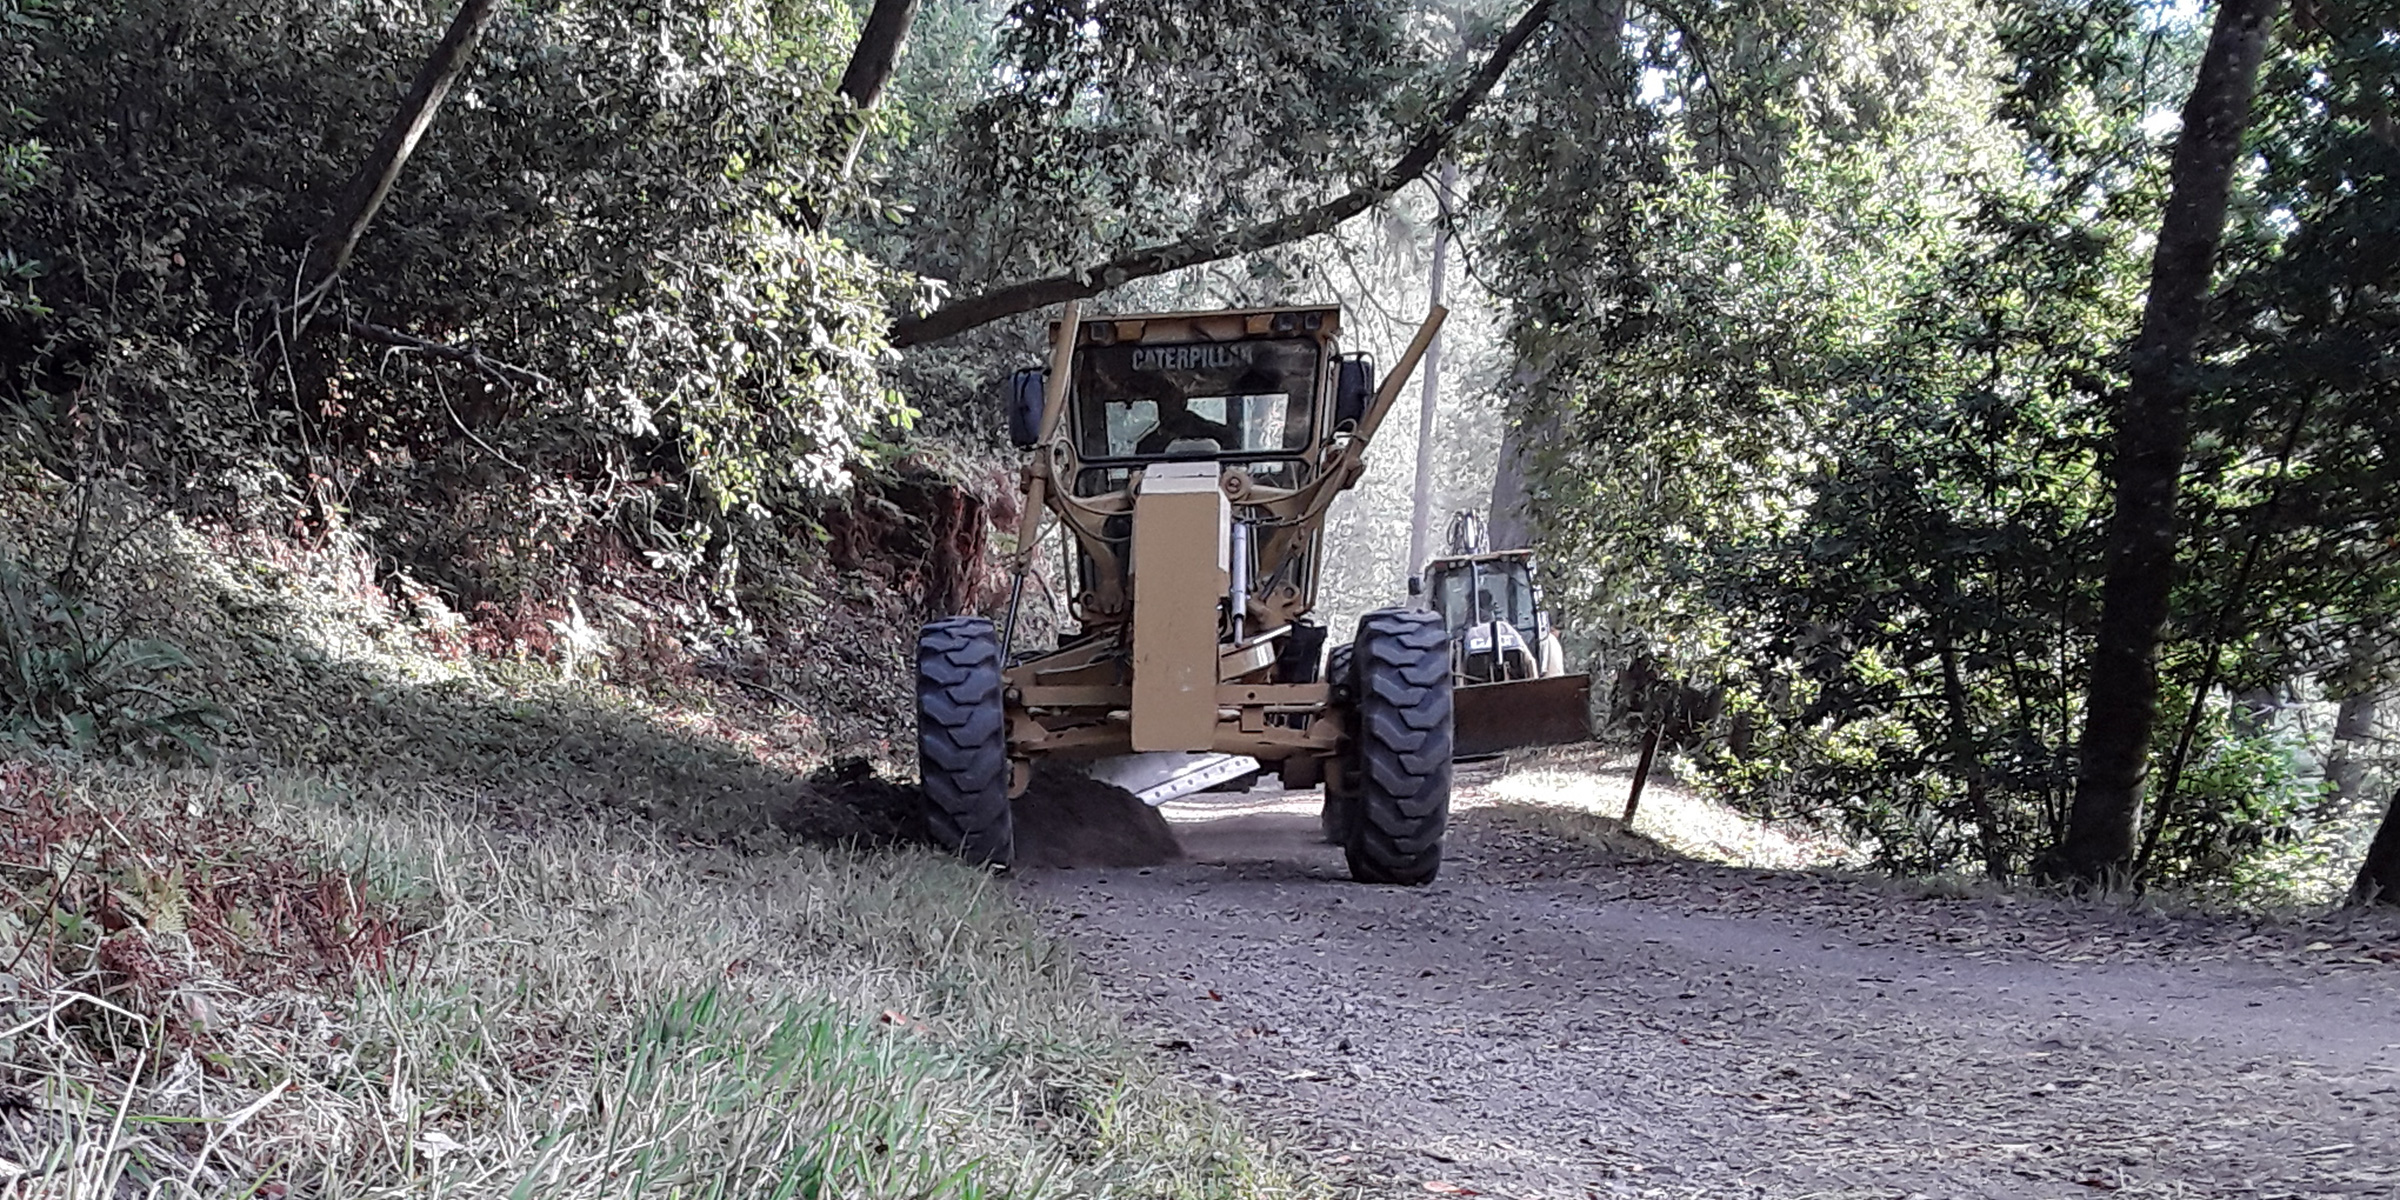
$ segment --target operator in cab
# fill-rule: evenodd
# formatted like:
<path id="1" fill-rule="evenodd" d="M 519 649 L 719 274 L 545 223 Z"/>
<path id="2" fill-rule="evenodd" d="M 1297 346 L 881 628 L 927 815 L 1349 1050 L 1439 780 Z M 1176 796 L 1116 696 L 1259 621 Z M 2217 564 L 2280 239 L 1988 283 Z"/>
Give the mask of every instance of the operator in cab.
<path id="1" fill-rule="evenodd" d="M 1165 454 L 1174 442 L 1189 440 L 1207 440 L 1213 442 L 1219 453 L 1239 445 L 1230 425 L 1210 419 L 1192 411 L 1186 398 L 1170 392 L 1156 399 L 1159 415 L 1157 424 L 1136 443 L 1135 452 L 1143 457 Z"/>

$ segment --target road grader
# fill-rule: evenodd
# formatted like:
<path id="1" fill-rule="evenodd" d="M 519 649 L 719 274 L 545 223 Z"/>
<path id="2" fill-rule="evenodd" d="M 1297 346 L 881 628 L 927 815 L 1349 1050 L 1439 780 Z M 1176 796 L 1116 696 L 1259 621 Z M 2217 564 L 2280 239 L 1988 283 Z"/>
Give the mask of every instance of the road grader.
<path id="1" fill-rule="evenodd" d="M 1380 384 L 1368 357 L 1339 351 L 1340 307 L 1313 306 L 1082 317 L 1073 303 L 1052 329 L 1049 365 L 1012 375 L 1006 397 L 1012 442 L 1031 453 L 1023 473 L 1024 503 L 1011 565 L 1017 580 L 1004 621 L 957 615 L 925 626 L 917 647 L 918 746 L 928 824 L 937 841 L 972 861 L 1006 867 L 1016 853 L 1012 801 L 1030 787 L 1036 762 L 1197 753 L 1249 756 L 1291 788 L 1323 787 L 1325 831 L 1343 847 L 1353 879 L 1414 886 L 1436 878 L 1449 811 L 1454 731 L 1452 638 L 1441 614 L 1421 607 L 1373 610 L 1328 654 L 1326 628 L 1314 620 L 1328 507 L 1362 476 L 1368 446 L 1446 315 L 1437 305 Z M 1071 631 L 1054 648 L 1020 654 L 1014 644 L 1026 573 L 1041 550 L 1046 517 L 1062 528 Z M 1460 689 L 1499 711 L 1512 703 L 1506 684 Z M 1476 728 L 1510 726 L 1505 711 L 1478 715 Z"/>

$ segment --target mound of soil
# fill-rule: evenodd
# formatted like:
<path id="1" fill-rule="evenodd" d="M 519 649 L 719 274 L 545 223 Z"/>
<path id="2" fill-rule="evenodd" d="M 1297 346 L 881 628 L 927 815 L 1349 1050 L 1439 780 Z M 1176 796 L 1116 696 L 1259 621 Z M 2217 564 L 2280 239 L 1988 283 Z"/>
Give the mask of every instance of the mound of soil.
<path id="1" fill-rule="evenodd" d="M 1182 859 L 1181 851 L 1165 817 L 1124 789 L 1096 780 L 1069 765 L 1046 763 L 1038 766 L 1029 790 L 1015 801 L 1016 866 L 1056 868 L 1124 868 L 1160 865 Z"/>
<path id="2" fill-rule="evenodd" d="M 786 829 L 813 840 L 853 842 L 868 846 L 924 843 L 930 838 L 924 822 L 922 794 L 915 785 L 895 782 L 882 776 L 870 760 L 860 757 L 841 757 L 820 767 L 805 778 L 802 793 L 805 803 L 798 806 L 810 819 L 784 821 Z"/>

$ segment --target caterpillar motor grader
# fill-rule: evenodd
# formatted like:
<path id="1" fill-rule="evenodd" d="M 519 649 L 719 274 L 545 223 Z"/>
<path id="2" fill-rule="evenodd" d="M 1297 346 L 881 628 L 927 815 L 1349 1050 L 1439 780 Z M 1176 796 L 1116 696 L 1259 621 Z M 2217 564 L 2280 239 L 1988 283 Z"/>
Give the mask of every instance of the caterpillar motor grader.
<path id="1" fill-rule="evenodd" d="M 928 824 L 938 842 L 972 860 L 1005 867 L 1015 852 L 1012 800 L 1030 785 L 1036 761 L 1172 752 L 1251 756 L 1293 788 L 1323 785 L 1327 833 L 1344 846 L 1353 878 L 1374 883 L 1425 884 L 1438 872 L 1450 798 L 1453 728 L 1451 638 L 1439 613 L 1405 606 L 1371 612 L 1327 655 L 1327 629 L 1313 621 L 1327 508 L 1362 476 L 1366 449 L 1446 314 L 1437 305 L 1379 387 L 1367 357 L 1339 353 L 1340 308 L 1318 306 L 1082 317 L 1073 303 L 1052 329 L 1049 367 L 1017 372 L 1007 388 L 1011 440 L 1030 452 L 1013 564 L 1017 580 L 1004 624 L 962 615 L 927 624 L 917 646 L 918 745 Z M 1019 656 L 1012 644 L 1025 573 L 1039 551 L 1046 516 L 1064 529 L 1073 631 L 1053 649 Z"/>

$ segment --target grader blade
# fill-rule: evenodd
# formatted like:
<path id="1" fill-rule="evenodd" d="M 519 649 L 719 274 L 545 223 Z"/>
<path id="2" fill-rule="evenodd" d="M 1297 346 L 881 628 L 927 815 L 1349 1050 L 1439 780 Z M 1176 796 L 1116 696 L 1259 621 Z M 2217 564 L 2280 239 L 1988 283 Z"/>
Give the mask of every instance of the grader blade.
<path id="1" fill-rule="evenodd" d="M 1096 760 L 1086 770 L 1093 778 L 1123 788 L 1152 807 L 1259 773 L 1262 764 L 1251 756 L 1163 751 L 1114 756 Z"/>
<path id="2" fill-rule="evenodd" d="M 1590 737 L 1589 708 L 1591 677 L 1579 674 L 1536 679 L 1455 686 L 1453 696 L 1455 752 L 1458 757 L 1489 755 L 1512 749 L 1580 742 Z"/>

